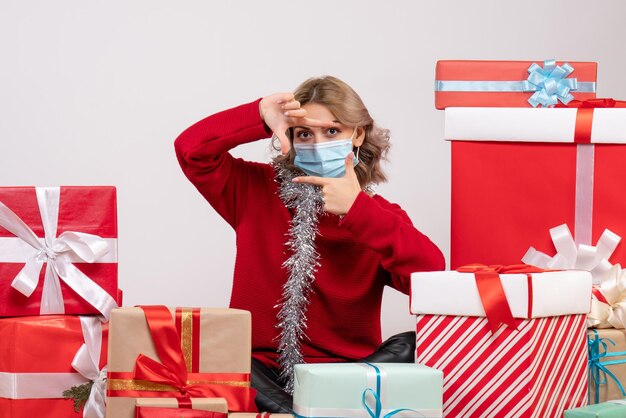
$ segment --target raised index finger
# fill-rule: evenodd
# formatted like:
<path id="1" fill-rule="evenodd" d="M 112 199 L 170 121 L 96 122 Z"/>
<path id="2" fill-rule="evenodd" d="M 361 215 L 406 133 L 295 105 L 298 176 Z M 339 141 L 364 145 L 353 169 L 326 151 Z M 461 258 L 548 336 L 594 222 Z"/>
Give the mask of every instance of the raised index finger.
<path id="1" fill-rule="evenodd" d="M 342 126 L 338 123 L 333 121 L 324 121 L 316 119 L 310 118 L 305 118 L 302 118 L 302 124 L 313 127 L 338 127 Z"/>
<path id="2" fill-rule="evenodd" d="M 312 176 L 301 176 L 299 177 L 294 177 L 292 180 L 293 182 L 300 183 L 310 184 L 319 186 L 323 186 L 327 184 L 328 183 L 328 179 L 327 178 Z"/>

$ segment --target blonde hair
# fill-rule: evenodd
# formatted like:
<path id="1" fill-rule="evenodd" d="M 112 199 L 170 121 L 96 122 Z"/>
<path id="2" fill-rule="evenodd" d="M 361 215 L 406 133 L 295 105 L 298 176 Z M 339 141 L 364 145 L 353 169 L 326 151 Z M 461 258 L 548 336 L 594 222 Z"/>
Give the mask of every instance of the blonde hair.
<path id="1" fill-rule="evenodd" d="M 358 154 L 359 162 L 354 168 L 361 187 L 386 182 L 387 178 L 381 166 L 381 160 L 386 160 L 388 151 L 390 147 L 389 140 L 389 130 L 378 127 L 374 122 L 363 102 L 357 93 L 347 84 L 336 77 L 328 76 L 323 76 L 309 79 L 300 84 L 294 93 L 295 100 L 299 101 L 302 106 L 308 103 L 317 103 L 326 106 L 341 124 L 352 127 L 362 127 L 365 131 L 365 137 Z M 293 164 L 295 156 L 295 152 L 292 146 L 288 154 L 275 156 L 273 163 L 284 164 L 293 169 Z M 290 137 L 293 145 L 293 131 L 290 128 Z M 274 148 L 278 150 L 276 142 L 274 142 Z"/>

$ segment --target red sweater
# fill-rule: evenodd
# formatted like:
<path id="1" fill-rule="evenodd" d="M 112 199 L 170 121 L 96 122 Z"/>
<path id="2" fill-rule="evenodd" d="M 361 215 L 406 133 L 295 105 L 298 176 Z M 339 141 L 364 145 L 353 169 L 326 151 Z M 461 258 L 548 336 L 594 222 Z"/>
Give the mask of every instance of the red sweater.
<path id="1" fill-rule="evenodd" d="M 238 145 L 269 137 L 259 113 L 259 100 L 207 117 L 185 130 L 175 141 L 176 154 L 184 173 L 209 203 L 235 229 L 237 251 L 230 304 L 232 308 L 244 309 L 252 312 L 252 347 L 255 357 L 274 367 L 277 355 L 278 331 L 275 325 L 282 288 L 289 275 L 282 265 L 289 255 L 286 241 L 292 215 L 279 198 L 274 169 L 267 164 L 246 161 L 231 156 L 228 151 Z M 320 259 L 307 312 L 307 337 L 301 344 L 306 363 L 355 360 L 371 354 L 381 343 L 380 311 L 384 285 L 389 285 L 406 294 L 409 290 L 410 274 L 417 271 L 444 270 L 445 264 L 442 253 L 428 238 L 414 227 L 406 213 L 398 206 L 377 195 L 370 197 L 361 191 L 349 212 L 342 218 L 328 213 L 320 217 L 316 246 Z"/>

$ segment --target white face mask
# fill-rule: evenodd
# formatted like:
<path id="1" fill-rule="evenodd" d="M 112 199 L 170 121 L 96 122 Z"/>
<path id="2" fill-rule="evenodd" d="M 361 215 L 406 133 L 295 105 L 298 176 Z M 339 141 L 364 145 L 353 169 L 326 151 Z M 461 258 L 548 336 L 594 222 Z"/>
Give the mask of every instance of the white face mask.
<path id="1" fill-rule="evenodd" d="M 322 177 L 341 177 L 345 175 L 345 158 L 353 150 L 353 139 L 356 134 L 357 129 L 356 126 L 350 139 L 339 139 L 318 143 L 294 144 L 294 149 L 296 153 L 294 164 L 308 175 Z M 354 165 L 358 165 L 358 155 L 359 149 L 357 149 L 357 154 L 354 159 Z"/>

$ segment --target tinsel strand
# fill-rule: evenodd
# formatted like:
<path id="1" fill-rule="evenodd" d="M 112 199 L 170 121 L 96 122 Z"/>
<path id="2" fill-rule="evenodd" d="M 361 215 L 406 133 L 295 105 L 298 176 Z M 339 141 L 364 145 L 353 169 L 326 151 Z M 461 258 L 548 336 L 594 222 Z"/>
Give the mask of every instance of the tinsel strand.
<path id="1" fill-rule="evenodd" d="M 281 378 L 285 383 L 287 392 L 293 393 L 293 370 L 295 365 L 303 362 L 301 347 L 307 325 L 306 312 L 315 275 L 319 262 L 319 256 L 315 247 L 315 237 L 318 231 L 318 216 L 323 213 L 323 201 L 320 188 L 312 185 L 292 182 L 293 178 L 301 174 L 280 165 L 275 165 L 279 187 L 279 196 L 286 206 L 295 212 L 288 234 L 287 242 L 291 255 L 282 266 L 289 272 L 289 278 L 283 286 L 283 295 L 279 304 L 280 310 L 277 315 L 278 321 L 277 326 L 280 330 L 279 339 L 279 353 L 278 360 Z"/>

